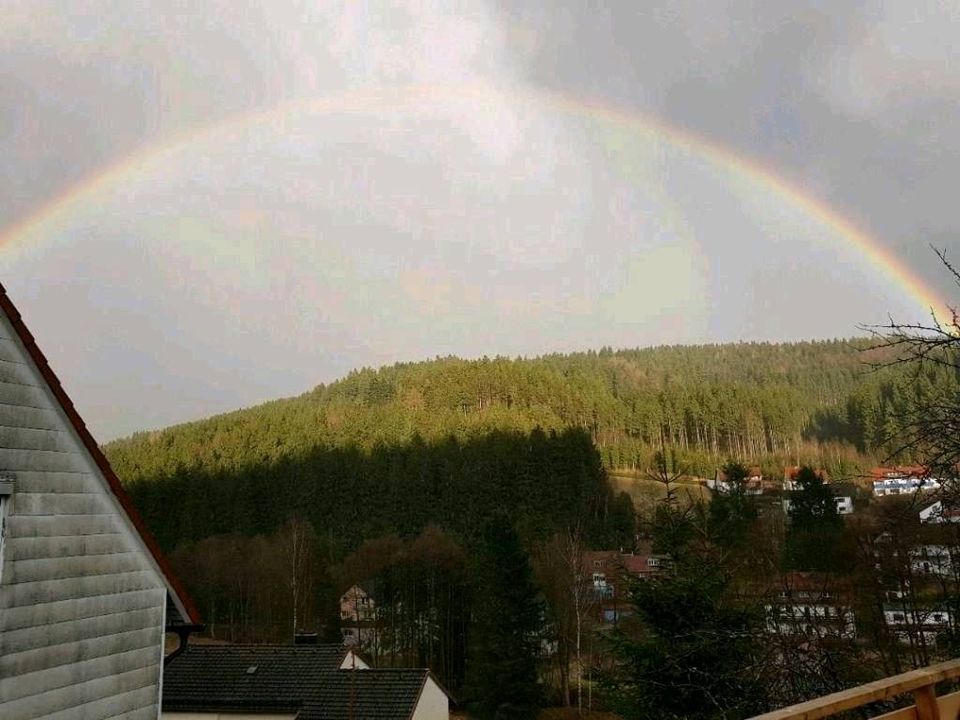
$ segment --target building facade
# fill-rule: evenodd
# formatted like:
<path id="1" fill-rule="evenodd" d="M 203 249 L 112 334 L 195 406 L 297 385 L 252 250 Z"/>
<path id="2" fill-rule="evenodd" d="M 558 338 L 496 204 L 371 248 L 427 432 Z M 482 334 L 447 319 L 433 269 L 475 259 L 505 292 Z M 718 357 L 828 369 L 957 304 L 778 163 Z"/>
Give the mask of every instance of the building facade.
<path id="1" fill-rule="evenodd" d="M 199 621 L 192 604 L 175 578 L 121 486 L 5 292 L 0 287 L 0 718 L 7 720 L 59 719 L 158 718 L 166 627 L 190 628 Z"/>

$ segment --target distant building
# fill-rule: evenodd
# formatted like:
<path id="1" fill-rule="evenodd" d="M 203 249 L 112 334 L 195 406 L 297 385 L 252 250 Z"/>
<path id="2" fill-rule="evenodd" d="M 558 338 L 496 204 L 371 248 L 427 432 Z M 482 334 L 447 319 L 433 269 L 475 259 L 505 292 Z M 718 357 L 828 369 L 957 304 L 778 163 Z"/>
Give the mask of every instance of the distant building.
<path id="1" fill-rule="evenodd" d="M 747 469 L 747 476 L 744 478 L 743 489 L 744 494 L 751 495 L 761 495 L 766 489 L 775 489 L 765 482 L 760 466 L 752 466 Z M 718 468 L 715 473 L 715 477 L 706 481 L 707 487 L 715 492 L 722 493 L 726 493 L 733 490 L 734 486 L 723 470 Z"/>
<path id="2" fill-rule="evenodd" d="M 919 511 L 918 515 L 921 523 L 930 524 L 937 524 L 956 523 L 960 522 L 960 510 L 954 507 L 946 506 L 942 500 L 938 500 L 928 505 Z"/>
<path id="3" fill-rule="evenodd" d="M 920 574 L 933 575 L 939 577 L 953 577 L 957 568 L 957 564 L 954 555 L 955 548 L 946 545 L 932 544 L 916 545 L 910 549 L 910 560 L 913 571 Z"/>
<path id="4" fill-rule="evenodd" d="M 834 500 L 836 504 L 837 511 L 839 515 L 851 515 L 854 511 L 853 501 L 852 497 L 845 495 L 835 495 Z M 790 498 L 784 498 L 782 502 L 784 512 L 789 515 L 792 505 Z"/>
<path id="5" fill-rule="evenodd" d="M 602 622 L 614 623 L 631 612 L 627 595 L 627 584 L 630 579 L 646 579 L 659 572 L 670 563 L 669 556 L 649 553 L 645 554 L 622 553 L 617 551 L 588 551 L 583 554 L 582 562 L 583 576 L 589 580 L 595 602 L 595 613 Z"/>
<path id="6" fill-rule="evenodd" d="M 838 637 L 853 638 L 856 634 L 855 617 L 852 607 L 851 594 L 845 582 L 835 576 L 825 573 L 791 572 L 782 577 L 778 586 L 770 593 L 771 599 L 766 607 L 768 632 L 781 635 L 800 635 L 810 638 Z"/>
<path id="7" fill-rule="evenodd" d="M 379 634 L 377 626 L 377 607 L 371 592 L 360 584 L 354 584 L 345 591 L 340 598 L 340 624 L 342 636 L 345 644 L 374 651 L 378 650 Z"/>
<path id="8" fill-rule="evenodd" d="M 950 629 L 953 625 L 953 615 L 949 608 L 935 606 L 916 608 L 909 608 L 902 604 L 890 604 L 884 606 L 883 610 L 885 623 L 894 635 L 902 642 L 908 642 L 921 636 L 924 642 L 930 645 L 935 644 L 940 634 Z"/>
<path id="9" fill-rule="evenodd" d="M 928 476 L 928 469 L 922 466 L 899 466 L 895 467 L 878 467 L 871 470 L 873 494 L 879 497 L 921 492 L 935 491 L 941 489 L 941 482 L 937 479 Z"/>
<path id="10" fill-rule="evenodd" d="M 782 484 L 783 491 L 790 492 L 800 489 L 796 479 L 802 466 L 785 466 Z M 829 484 L 830 480 L 828 475 L 824 469 L 820 468 L 813 471 L 824 483 Z"/>

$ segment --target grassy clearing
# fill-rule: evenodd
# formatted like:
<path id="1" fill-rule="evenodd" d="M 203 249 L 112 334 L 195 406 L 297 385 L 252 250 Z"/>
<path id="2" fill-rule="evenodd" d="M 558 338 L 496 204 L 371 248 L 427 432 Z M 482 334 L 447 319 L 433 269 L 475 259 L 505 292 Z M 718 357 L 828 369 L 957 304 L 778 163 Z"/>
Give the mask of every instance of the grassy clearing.
<path id="1" fill-rule="evenodd" d="M 617 491 L 625 491 L 631 496 L 638 511 L 651 507 L 665 498 L 666 492 L 662 483 L 647 478 L 617 473 L 609 475 L 612 484 Z M 681 502 L 692 503 L 700 500 L 709 501 L 710 493 L 708 489 L 699 482 L 690 479 L 676 483 L 677 496 Z"/>

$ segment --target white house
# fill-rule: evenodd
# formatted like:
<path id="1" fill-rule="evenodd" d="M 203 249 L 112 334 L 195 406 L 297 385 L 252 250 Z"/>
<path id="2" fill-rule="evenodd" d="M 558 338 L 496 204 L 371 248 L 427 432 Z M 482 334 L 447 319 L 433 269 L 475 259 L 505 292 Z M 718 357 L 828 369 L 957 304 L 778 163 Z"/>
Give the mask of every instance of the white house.
<path id="1" fill-rule="evenodd" d="M 919 519 L 921 523 L 932 524 L 936 524 L 955 523 L 960 522 L 960 511 L 950 508 L 944 508 L 943 500 L 937 500 L 919 511 Z"/>
<path id="2" fill-rule="evenodd" d="M 5 291 L 0 286 L 0 716 L 3 720 L 134 718 L 158 718 L 166 627 L 175 626 L 183 638 L 198 622 L 196 611 L 163 557 Z"/>
<path id="3" fill-rule="evenodd" d="M 848 496 L 834 496 L 834 500 L 836 504 L 837 511 L 839 515 L 847 515 L 852 514 L 854 510 L 852 497 Z M 784 498 L 782 502 L 784 511 L 785 513 L 789 514 L 792 504 L 790 498 Z"/>
<path id="4" fill-rule="evenodd" d="M 914 546 L 910 550 L 910 559 L 913 570 L 918 573 L 946 577 L 953 576 L 955 569 L 955 562 L 952 547 L 945 545 L 926 544 Z"/>
<path id="5" fill-rule="evenodd" d="M 935 478 L 927 477 L 928 469 L 921 466 L 910 467 L 879 467 L 871 470 L 873 491 L 874 495 L 879 497 L 920 492 L 929 492 L 941 489 L 941 482 Z"/>
<path id="6" fill-rule="evenodd" d="M 901 604 L 884 605 L 884 619 L 886 624 L 897 638 L 903 642 L 908 642 L 912 636 L 917 637 L 922 635 L 925 642 L 929 644 L 935 643 L 938 635 L 952 626 L 953 622 L 953 616 L 949 609 L 941 607 L 909 608 Z"/>

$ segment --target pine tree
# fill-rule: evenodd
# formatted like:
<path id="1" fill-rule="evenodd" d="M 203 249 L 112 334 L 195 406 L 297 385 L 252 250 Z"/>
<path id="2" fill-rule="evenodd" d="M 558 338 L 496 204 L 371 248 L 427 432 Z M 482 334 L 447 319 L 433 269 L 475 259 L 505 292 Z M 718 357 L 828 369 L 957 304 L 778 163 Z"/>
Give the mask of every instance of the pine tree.
<path id="1" fill-rule="evenodd" d="M 809 467 L 805 466 L 798 471 L 796 478 L 798 489 L 790 494 L 790 526 L 786 540 L 789 565 L 795 569 L 813 571 L 826 571 L 837 570 L 841 555 L 840 548 L 843 531 L 843 522 L 838 513 L 833 493 L 819 474 Z"/>
<path id="2" fill-rule="evenodd" d="M 633 581 L 630 590 L 630 599 L 639 628 L 634 632 L 619 630 L 611 638 L 611 654 L 617 661 L 614 671 L 602 679 L 610 702 L 626 718 L 705 719 L 751 716 L 766 709 L 768 688 L 760 606 L 737 596 L 731 573 L 711 529 L 706 508 L 699 504 L 683 510 L 674 503 L 664 504 L 653 525 L 654 543 L 665 549 L 670 546 L 671 565 L 652 579 Z"/>
<path id="3" fill-rule="evenodd" d="M 472 712 L 481 720 L 525 720 L 534 716 L 542 698 L 538 680 L 539 631 L 542 624 L 543 614 L 537 595 L 529 560 L 511 523 L 505 515 L 499 514 L 490 519 L 482 529 L 474 572 L 474 598 L 467 670 L 467 693 Z"/>

